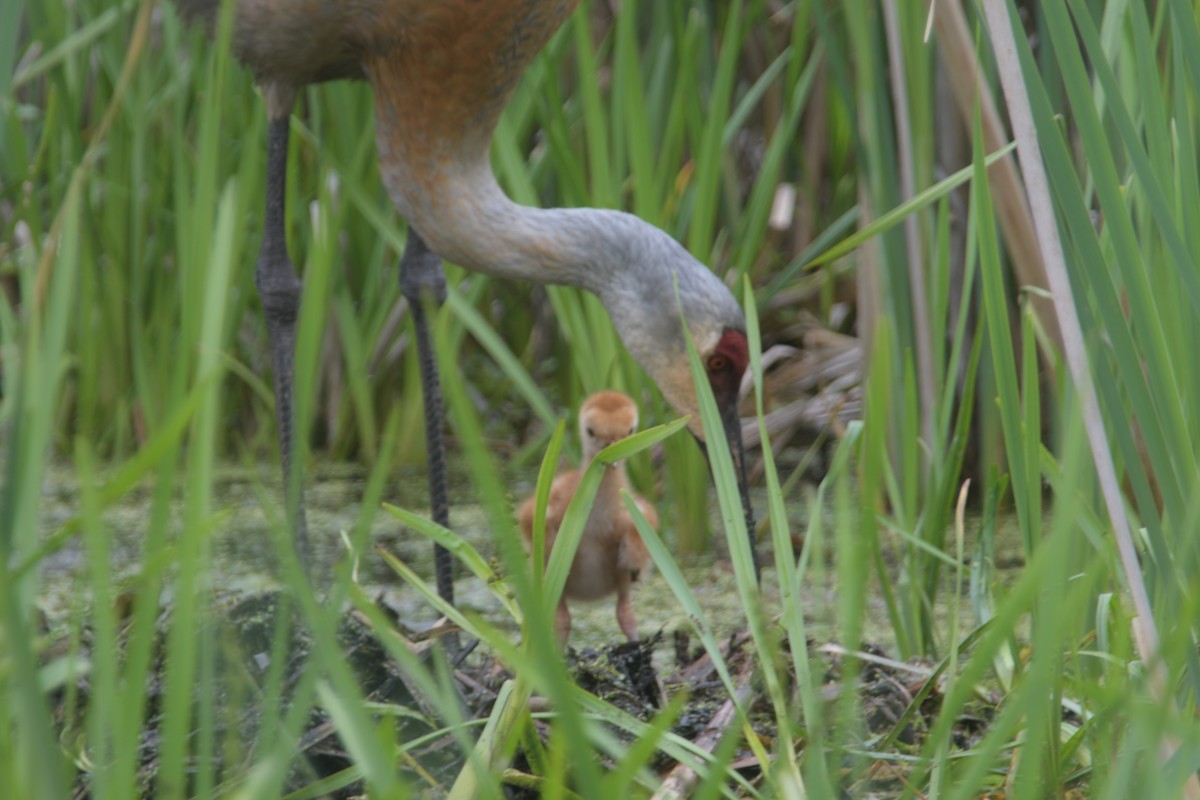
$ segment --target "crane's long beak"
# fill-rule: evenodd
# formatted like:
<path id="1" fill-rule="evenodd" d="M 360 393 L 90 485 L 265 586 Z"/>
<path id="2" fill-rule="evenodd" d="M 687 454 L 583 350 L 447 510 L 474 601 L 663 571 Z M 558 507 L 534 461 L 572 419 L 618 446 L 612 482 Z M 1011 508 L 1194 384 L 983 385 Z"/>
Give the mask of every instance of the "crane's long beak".
<path id="1" fill-rule="evenodd" d="M 722 411 L 722 420 L 734 463 L 745 520 L 752 563 L 754 568 L 756 582 L 761 582 L 761 568 L 756 543 L 756 523 L 754 511 L 750 500 L 747 468 L 740 416 L 735 402 Z"/>
<path id="2" fill-rule="evenodd" d="M 756 522 L 753 508 L 750 501 L 747 468 L 740 418 L 736 402 L 721 405 L 720 409 L 722 422 L 734 464 L 735 473 L 739 486 L 740 497 L 743 508 L 752 561 L 756 580 L 761 581 L 761 568 L 756 545 Z M 706 458 L 710 457 L 706 443 L 696 436 L 695 438 Z"/>

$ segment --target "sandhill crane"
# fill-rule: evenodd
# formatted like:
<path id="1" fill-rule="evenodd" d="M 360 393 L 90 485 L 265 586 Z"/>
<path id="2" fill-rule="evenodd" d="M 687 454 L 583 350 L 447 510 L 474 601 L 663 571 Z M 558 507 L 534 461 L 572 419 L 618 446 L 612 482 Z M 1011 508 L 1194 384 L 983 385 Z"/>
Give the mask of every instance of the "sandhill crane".
<path id="1" fill-rule="evenodd" d="M 598 600 L 617 593 L 616 616 L 621 629 L 630 641 L 638 639 L 630 592 L 632 585 L 644 576 L 650 556 L 624 504 L 621 493 L 629 487 L 623 462 L 615 462 L 605 470 L 577 549 L 555 614 L 555 628 L 561 645 L 565 646 L 570 634 L 571 620 L 567 599 Z M 584 462 L 581 468 L 564 471 L 554 478 L 546 510 L 545 556 L 550 557 L 565 512 L 577 489 L 583 472 L 602 449 L 636 432 L 638 422 L 638 408 L 630 396 L 614 391 L 602 391 L 588 397 L 579 411 L 579 429 Z M 517 512 L 520 528 L 528 546 L 532 539 L 536 497 L 529 497 Z M 658 516 L 652 505 L 642 497 L 634 495 L 637 505 L 652 527 L 658 527 Z"/>
<path id="2" fill-rule="evenodd" d="M 232 38 L 235 56 L 252 71 L 262 89 L 269 120 L 264 235 L 255 271 L 272 352 L 282 457 L 289 511 L 301 553 L 307 549 L 302 492 L 292 479 L 292 390 L 294 331 L 302 286 L 287 253 L 284 226 L 285 168 L 290 116 L 297 91 L 308 84 L 338 79 L 369 80 L 374 94 L 378 156 L 383 182 L 398 211 L 409 221 L 408 241 L 400 263 L 400 283 L 414 315 L 426 407 L 433 519 L 448 525 L 442 442 L 442 401 L 425 317 L 446 293 L 441 258 L 492 276 L 584 288 L 600 297 L 631 355 L 650 374 L 673 409 L 692 416 L 690 427 L 699 442 L 704 441 L 682 327 L 685 321 L 706 367 L 738 470 L 751 536 L 754 528 L 748 498 L 737 404 L 739 384 L 748 360 L 744 316 L 727 287 L 665 232 L 629 214 L 612 210 L 523 207 L 510 200 L 498 186 L 490 166 L 489 147 L 495 125 L 523 70 L 575 7 L 577 0 L 491 0 L 469 3 L 458 0 L 237 0 Z M 185 16 L 213 26 L 220 0 L 176 0 Z M 442 597 L 453 599 L 450 554 L 438 550 L 437 582 Z"/>

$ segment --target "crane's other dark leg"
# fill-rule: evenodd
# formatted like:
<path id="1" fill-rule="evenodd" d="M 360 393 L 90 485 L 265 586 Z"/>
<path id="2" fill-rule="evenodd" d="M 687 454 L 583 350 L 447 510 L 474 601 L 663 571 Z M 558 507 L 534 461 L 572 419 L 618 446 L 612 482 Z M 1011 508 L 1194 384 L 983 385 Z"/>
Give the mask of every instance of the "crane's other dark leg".
<path id="1" fill-rule="evenodd" d="M 442 526 L 449 528 L 449 509 L 444 440 L 444 408 L 438 371 L 427 316 L 444 302 L 446 295 L 446 281 L 440 257 L 433 253 L 410 226 L 405 250 L 400 261 L 400 282 L 402 293 L 408 302 L 414 321 L 422 383 L 432 520 Z M 453 605 L 454 600 L 453 563 L 449 550 L 435 544 L 435 572 L 437 589 L 440 597 Z"/>
<path id="2" fill-rule="evenodd" d="M 271 353 L 284 489 L 288 521 L 295 535 L 295 546 L 301 562 L 307 567 L 309 555 L 301 470 L 295 463 L 293 403 L 295 330 L 301 298 L 301 283 L 287 252 L 284 211 L 285 205 L 286 171 L 290 116 L 295 94 L 292 88 L 266 85 L 263 90 L 268 113 L 268 146 L 264 232 L 256 267 L 256 283 L 264 310 Z"/>

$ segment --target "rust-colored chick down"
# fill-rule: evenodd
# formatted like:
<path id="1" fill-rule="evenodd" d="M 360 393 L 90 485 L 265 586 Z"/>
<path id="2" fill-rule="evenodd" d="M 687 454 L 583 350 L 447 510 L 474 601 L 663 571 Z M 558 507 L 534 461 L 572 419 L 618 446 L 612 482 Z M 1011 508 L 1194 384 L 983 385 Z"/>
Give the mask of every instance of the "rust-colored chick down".
<path id="1" fill-rule="evenodd" d="M 636 640 L 638 636 L 631 596 L 631 586 L 645 575 L 650 561 L 649 554 L 622 500 L 621 491 L 629 489 L 624 463 L 619 461 L 609 466 L 603 477 L 574 558 L 555 616 L 555 627 L 560 643 L 565 646 L 570 634 L 571 620 L 567 599 L 593 601 L 617 594 L 616 615 L 619 625 L 628 639 Z M 546 512 L 546 559 L 550 556 L 564 514 L 578 487 L 583 471 L 599 451 L 637 431 L 639 409 L 631 398 L 616 391 L 602 391 L 589 397 L 580 408 L 579 425 L 584 457 L 584 468 L 564 471 L 553 482 Z M 518 515 L 520 527 L 527 546 L 531 544 L 536 498 L 530 497 L 521 505 Z M 658 528 L 658 515 L 647 499 L 634 495 L 637 505 L 652 527 Z"/>

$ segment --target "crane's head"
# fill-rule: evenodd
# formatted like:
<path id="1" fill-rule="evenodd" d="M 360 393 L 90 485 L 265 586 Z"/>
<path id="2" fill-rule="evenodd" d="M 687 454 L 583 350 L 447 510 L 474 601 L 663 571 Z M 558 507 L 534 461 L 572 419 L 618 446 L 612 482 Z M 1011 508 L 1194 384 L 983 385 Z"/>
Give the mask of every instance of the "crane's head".
<path id="1" fill-rule="evenodd" d="M 741 324 L 725 326 L 712 330 L 703 322 L 689 324 L 701 361 L 735 459 L 740 455 L 741 446 L 739 403 L 740 387 L 749 359 L 747 337 Z M 697 395 L 685 342 L 680 343 L 670 342 L 677 353 L 670 359 L 655 359 L 652 366 L 646 366 L 666 399 L 679 414 L 690 416 L 689 429 L 702 446 L 706 441 L 706 434 L 702 424 Z"/>
<path id="2" fill-rule="evenodd" d="M 599 263 L 605 267 L 599 280 L 589 280 L 590 286 L 600 295 L 630 353 L 655 381 L 667 401 L 679 413 L 690 417 L 689 428 L 702 448 L 708 450 L 692 376 L 685 332 L 689 333 L 704 366 L 705 375 L 713 393 L 740 484 L 748 524 L 752 527 L 739 410 L 739 389 L 750 359 L 744 314 L 725 283 L 665 233 L 645 223 L 611 213 L 604 218 L 623 228 L 623 236 L 608 239 L 624 245 Z"/>
<path id="3" fill-rule="evenodd" d="M 691 371 L 685 330 L 690 335 L 700 357 L 728 436 L 737 431 L 736 443 L 731 437 L 731 451 L 736 459 L 741 449 L 738 410 L 739 390 L 749 357 L 744 314 L 728 288 L 717 276 L 665 233 L 636 219 L 624 242 L 632 244 L 619 266 L 607 275 L 608 282 L 596 287 L 624 343 L 637 362 L 652 376 L 665 398 L 678 413 L 690 416 L 689 428 L 701 444 L 706 440 Z"/>

